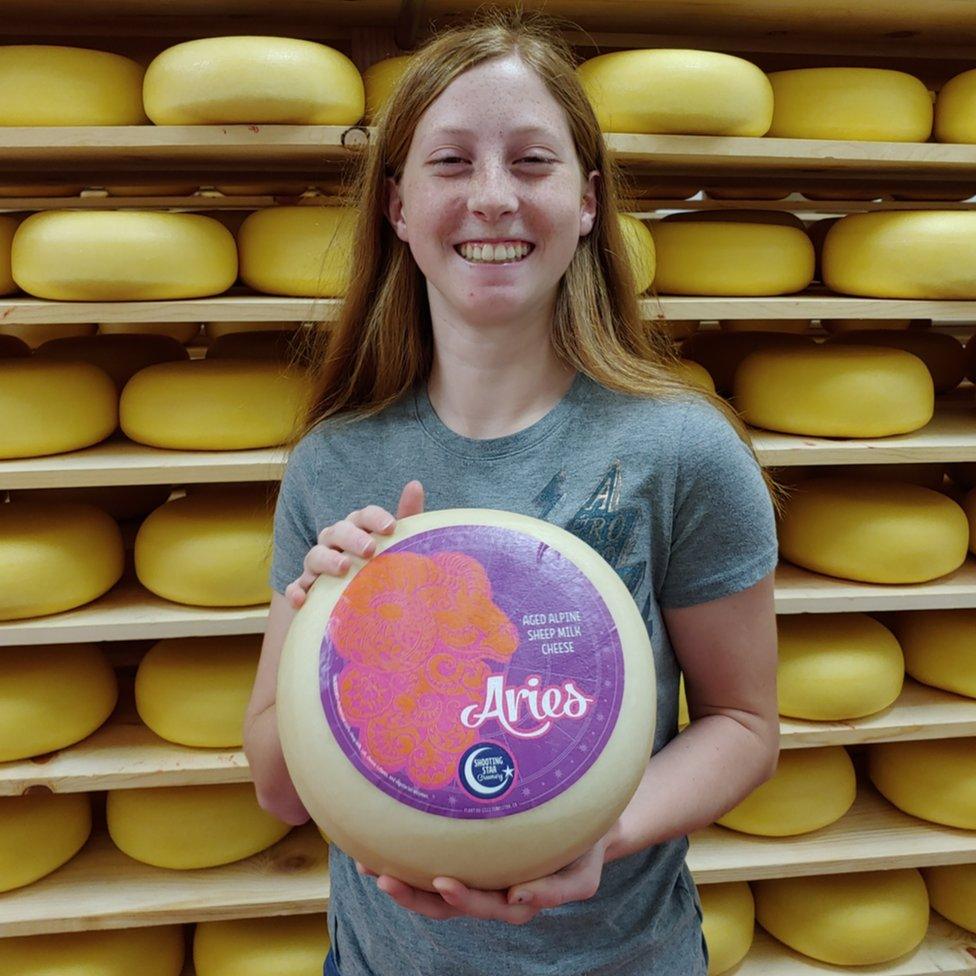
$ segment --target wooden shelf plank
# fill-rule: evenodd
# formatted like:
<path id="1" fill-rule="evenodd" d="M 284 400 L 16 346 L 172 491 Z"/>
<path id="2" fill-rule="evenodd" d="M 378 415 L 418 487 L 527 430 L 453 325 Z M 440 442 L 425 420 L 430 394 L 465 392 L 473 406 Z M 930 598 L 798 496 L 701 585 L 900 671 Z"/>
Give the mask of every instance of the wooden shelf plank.
<path id="1" fill-rule="evenodd" d="M 0 894 L 0 937 L 211 920 L 319 912 L 327 910 L 329 897 L 327 847 L 311 824 L 296 829 L 271 848 L 245 860 L 218 867 L 185 871 L 155 868 L 136 861 L 119 851 L 105 833 L 95 833 L 78 855 L 55 872 L 26 887 Z"/>
<path id="2" fill-rule="evenodd" d="M 866 781 L 860 781 L 855 803 L 845 816 L 835 823 L 806 835 L 777 838 L 751 836 L 714 825 L 691 835 L 688 864 L 697 884 L 878 870 L 895 868 L 970 863 L 976 861 L 976 832 L 938 825 L 908 815 L 891 805 Z"/>

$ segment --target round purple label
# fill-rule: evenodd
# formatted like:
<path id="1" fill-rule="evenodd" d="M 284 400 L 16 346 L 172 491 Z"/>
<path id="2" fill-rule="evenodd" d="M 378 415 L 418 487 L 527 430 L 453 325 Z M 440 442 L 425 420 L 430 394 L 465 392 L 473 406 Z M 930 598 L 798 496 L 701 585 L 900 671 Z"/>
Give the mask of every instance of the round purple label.
<path id="1" fill-rule="evenodd" d="M 525 811 L 556 797 L 579 779 L 601 754 L 617 722 L 623 693 L 623 652 L 613 618 L 596 588 L 570 559 L 532 536 L 514 530 L 480 525 L 460 525 L 425 531 L 392 546 L 368 562 L 346 588 L 332 612 L 320 652 L 320 692 L 326 718 L 339 746 L 362 775 L 390 796 L 418 810 L 454 818 L 495 818 Z"/>

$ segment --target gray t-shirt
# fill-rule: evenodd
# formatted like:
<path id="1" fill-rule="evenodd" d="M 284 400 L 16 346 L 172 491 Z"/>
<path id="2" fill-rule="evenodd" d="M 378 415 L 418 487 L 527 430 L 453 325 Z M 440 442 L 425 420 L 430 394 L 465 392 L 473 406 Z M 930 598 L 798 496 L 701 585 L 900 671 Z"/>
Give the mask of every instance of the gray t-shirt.
<path id="1" fill-rule="evenodd" d="M 394 514 L 402 486 L 414 478 L 424 483 L 427 510 L 461 507 L 495 508 L 542 518 L 569 530 L 602 554 L 627 585 L 645 619 L 653 646 L 658 690 L 655 753 L 676 735 L 678 670 L 660 609 L 694 605 L 753 586 L 776 566 L 777 553 L 773 510 L 758 467 L 722 414 L 697 395 L 668 401 L 626 396 L 606 389 L 580 373 L 563 399 L 538 422 L 510 436 L 480 440 L 460 436 L 447 427 L 432 408 L 423 385 L 374 418 L 326 421 L 295 446 L 287 467 L 277 504 L 271 584 L 278 593 L 302 573 L 302 561 L 322 528 L 373 502 Z M 595 897 L 544 911 L 523 927 L 466 918 L 435 921 L 402 908 L 355 870 L 354 862 L 332 844 L 330 932 L 341 976 L 705 976 L 707 956 L 701 932 L 701 907 L 685 862 L 687 839 L 682 837 L 607 864 Z"/>

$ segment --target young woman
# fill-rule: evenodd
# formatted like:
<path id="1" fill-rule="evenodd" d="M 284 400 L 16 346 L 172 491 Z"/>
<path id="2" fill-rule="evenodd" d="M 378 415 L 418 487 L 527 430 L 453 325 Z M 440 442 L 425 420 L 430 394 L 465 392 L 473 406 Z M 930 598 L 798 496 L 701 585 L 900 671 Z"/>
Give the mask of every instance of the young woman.
<path id="1" fill-rule="evenodd" d="M 308 819 L 284 767 L 276 731 L 275 676 L 285 631 L 316 575 L 347 573 L 350 553 L 369 558 L 376 534 L 392 533 L 395 520 L 428 509 L 487 506 L 534 516 L 562 525 L 600 552 L 627 584 L 651 634 L 658 686 L 655 750 L 636 795 L 612 829 L 588 853 L 558 873 L 502 892 L 469 890 L 455 879 L 436 879 L 437 892 L 420 891 L 356 864 L 332 845 L 329 974 L 348 976 L 522 976 L 705 976 L 700 904 L 685 862 L 686 834 L 710 824 L 771 775 L 777 759 L 776 650 L 772 580 L 776 547 L 771 495 L 738 421 L 723 402 L 684 386 L 641 319 L 617 217 L 617 178 L 567 50 L 552 30 L 497 16 L 488 22 L 442 34 L 417 54 L 382 117 L 363 173 L 353 271 L 341 319 L 322 351 L 305 435 L 293 449 L 277 503 L 271 613 L 245 730 L 245 745 L 261 806 L 290 823 Z M 676 735 L 678 672 L 684 672 L 692 723 Z"/>

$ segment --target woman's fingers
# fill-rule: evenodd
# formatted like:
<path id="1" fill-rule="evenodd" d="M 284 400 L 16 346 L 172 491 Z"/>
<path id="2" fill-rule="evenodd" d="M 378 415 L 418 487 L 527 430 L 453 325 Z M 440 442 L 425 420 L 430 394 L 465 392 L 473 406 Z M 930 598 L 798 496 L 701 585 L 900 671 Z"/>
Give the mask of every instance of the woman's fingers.
<path id="1" fill-rule="evenodd" d="M 398 519 L 422 513 L 424 511 L 425 493 L 421 482 L 415 480 L 408 483 L 404 488 L 401 494 L 397 510 Z"/>
<path id="2" fill-rule="evenodd" d="M 441 896 L 414 888 L 390 876 L 384 875 L 378 878 L 376 886 L 402 907 L 436 920 L 444 920 L 457 917 L 462 913 L 448 904 Z"/>

